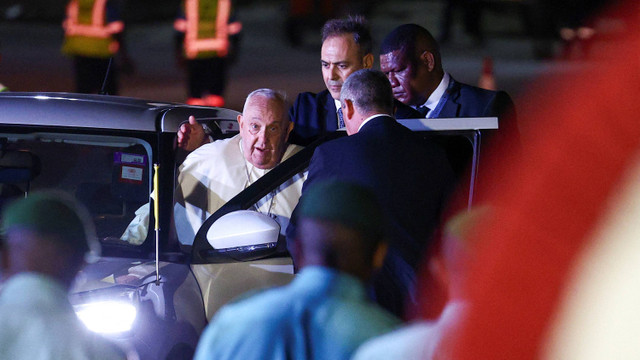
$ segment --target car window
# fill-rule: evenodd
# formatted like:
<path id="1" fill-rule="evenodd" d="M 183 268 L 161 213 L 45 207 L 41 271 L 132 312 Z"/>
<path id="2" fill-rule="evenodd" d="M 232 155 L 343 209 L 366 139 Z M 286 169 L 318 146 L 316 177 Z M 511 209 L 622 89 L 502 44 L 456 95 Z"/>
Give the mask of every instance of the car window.
<path id="1" fill-rule="evenodd" d="M 0 182 L 3 190 L 0 195 L 3 201 L 41 189 L 57 189 L 70 193 L 86 206 L 95 223 L 97 236 L 102 241 L 120 242 L 124 244 L 138 245 L 144 242 L 147 236 L 151 168 L 149 158 L 151 146 L 140 139 L 124 137 L 53 133 L 40 133 L 20 134 L 0 133 L 0 144 L 2 150 L 0 160 Z"/>

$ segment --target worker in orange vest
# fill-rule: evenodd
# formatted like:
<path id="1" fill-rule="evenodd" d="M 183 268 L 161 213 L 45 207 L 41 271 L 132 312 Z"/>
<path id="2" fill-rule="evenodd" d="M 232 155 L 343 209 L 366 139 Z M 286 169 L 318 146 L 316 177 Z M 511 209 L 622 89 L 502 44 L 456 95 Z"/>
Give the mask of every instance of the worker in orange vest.
<path id="1" fill-rule="evenodd" d="M 193 105 L 202 105 L 218 107 L 224 106 L 225 102 L 223 96 L 226 80 L 226 74 L 229 58 L 233 53 L 233 36 L 239 34 L 242 28 L 242 23 L 234 20 L 232 14 L 232 0 L 183 0 L 179 15 L 174 23 L 174 27 L 177 32 L 176 50 L 179 54 L 180 63 L 185 62 L 188 78 L 188 96 L 187 103 Z"/>
<path id="2" fill-rule="evenodd" d="M 121 15 L 121 1 L 115 0 L 72 0 L 67 4 L 66 15 L 63 25 L 65 36 L 62 48 L 63 53 L 73 58 L 75 74 L 76 91 L 82 93 L 100 93 L 116 94 L 118 89 L 117 84 L 117 73 L 115 64 L 112 64 L 112 58 L 119 53 L 127 69 L 131 69 L 131 64 L 122 45 L 124 25 Z"/>

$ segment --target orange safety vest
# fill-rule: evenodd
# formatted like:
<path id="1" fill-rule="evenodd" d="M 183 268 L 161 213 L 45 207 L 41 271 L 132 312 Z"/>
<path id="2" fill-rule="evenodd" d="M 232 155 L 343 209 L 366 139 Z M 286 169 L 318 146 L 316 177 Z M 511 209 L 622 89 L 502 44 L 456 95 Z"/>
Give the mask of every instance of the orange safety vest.
<path id="1" fill-rule="evenodd" d="M 67 17 L 63 23 L 63 27 L 65 31 L 65 40 L 63 45 L 62 52 L 66 54 L 94 57 L 109 57 L 115 54 L 119 49 L 119 44 L 112 35 L 123 32 L 124 28 L 124 21 L 115 21 L 106 23 L 106 6 L 107 0 L 71 0 L 67 7 Z"/>
<path id="2" fill-rule="evenodd" d="M 231 12 L 231 0 L 185 0 L 184 5 L 185 18 L 177 19 L 174 23 L 174 28 L 178 31 L 185 33 L 184 46 L 184 50 L 186 57 L 190 59 L 217 56 L 226 56 L 229 50 L 229 36 L 239 33 L 243 25 L 239 22 L 228 23 Z"/>

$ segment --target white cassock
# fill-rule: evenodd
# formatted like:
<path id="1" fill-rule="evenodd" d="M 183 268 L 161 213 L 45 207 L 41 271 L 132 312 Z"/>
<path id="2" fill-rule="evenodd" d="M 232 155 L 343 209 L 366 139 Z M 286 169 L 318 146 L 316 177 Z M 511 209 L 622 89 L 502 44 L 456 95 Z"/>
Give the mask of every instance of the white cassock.
<path id="1" fill-rule="evenodd" d="M 269 171 L 257 168 L 245 160 L 243 154 L 240 134 L 228 139 L 218 140 L 200 147 L 188 155 L 181 166 L 175 196 L 174 215 L 177 234 L 181 244 L 191 245 L 198 230 L 207 218 L 232 198 Z M 301 193 L 303 183 L 306 178 L 306 172 L 296 175 L 256 203 L 257 211 L 273 216 L 281 227 L 281 234 L 285 231 L 293 210 L 297 204 Z M 302 149 L 299 145 L 288 145 L 281 161 L 284 161 Z"/>

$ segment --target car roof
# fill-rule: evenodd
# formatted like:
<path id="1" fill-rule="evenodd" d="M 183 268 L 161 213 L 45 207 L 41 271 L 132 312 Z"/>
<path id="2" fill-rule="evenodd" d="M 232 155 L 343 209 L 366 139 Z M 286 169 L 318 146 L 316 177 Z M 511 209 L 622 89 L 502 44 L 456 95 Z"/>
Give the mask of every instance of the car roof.
<path id="1" fill-rule="evenodd" d="M 112 129 L 151 132 L 163 131 L 175 133 L 182 122 L 186 121 L 189 115 L 193 115 L 200 119 L 214 119 L 235 120 L 239 112 L 230 109 L 194 106 L 177 103 L 152 101 L 118 96 L 66 93 L 42 92 L 2 92 L 0 96 L 0 124 L 46 126 L 78 128 Z"/>

